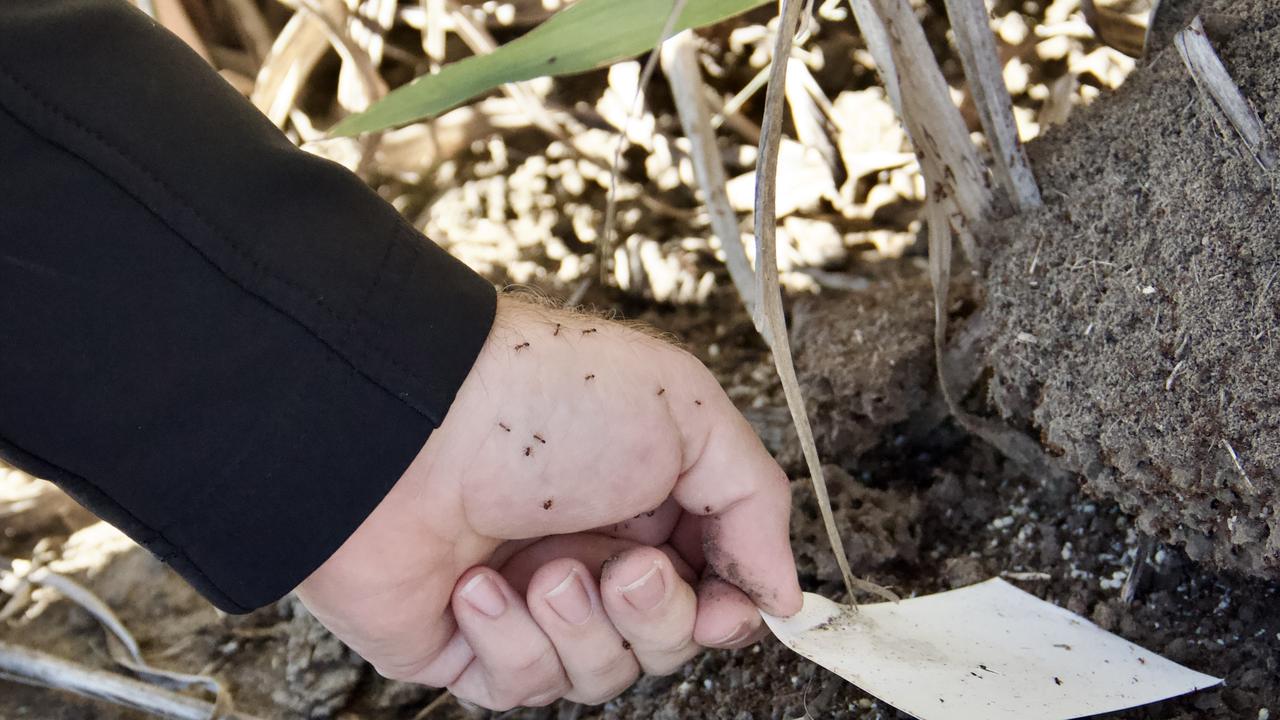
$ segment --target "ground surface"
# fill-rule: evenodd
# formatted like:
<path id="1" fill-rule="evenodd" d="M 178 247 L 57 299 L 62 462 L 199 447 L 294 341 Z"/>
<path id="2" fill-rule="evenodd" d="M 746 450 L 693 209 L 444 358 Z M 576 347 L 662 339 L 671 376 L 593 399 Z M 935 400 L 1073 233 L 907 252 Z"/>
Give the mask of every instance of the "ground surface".
<path id="1" fill-rule="evenodd" d="M 936 389 L 930 337 L 932 308 L 922 259 L 914 254 L 920 187 L 913 165 L 896 157 L 905 146 L 850 22 L 828 12 L 844 4 L 819 1 L 823 13 L 805 61 L 840 119 L 858 131 L 832 134 L 837 156 L 825 184 L 790 187 L 798 210 L 785 218 L 780 244 L 798 363 L 850 557 L 859 572 L 908 596 L 957 587 L 1009 572 L 1020 587 L 1197 670 L 1227 678 L 1227 687 L 1112 717 L 1176 720 L 1280 717 L 1280 587 L 1193 563 L 1175 546 L 1156 545 L 1133 604 L 1120 601 L 1121 588 L 1146 532 L 1112 500 L 1090 494 L 1106 487 L 1028 477 L 946 420 Z M 1103 214 L 1102 225 L 1074 227 L 1068 242 L 1031 243 L 1052 231 L 1046 221 L 1004 226 L 1005 247 L 989 265 L 1014 298 L 1035 295 L 1023 271 L 1035 256 L 1043 282 L 1097 277 L 1099 286 L 1063 284 L 1063 299 L 1092 292 L 1119 299 L 1140 280 L 1098 264 L 1071 275 L 1081 245 L 1107 249 L 1106 238 L 1130 236 L 1166 271 L 1141 277 L 1160 302 L 1234 306 L 1253 290 L 1208 284 L 1193 298 L 1182 257 L 1217 262 L 1209 276 L 1246 267 L 1251 283 L 1265 261 L 1277 267 L 1275 233 L 1257 221 L 1266 205 L 1258 183 L 1204 124 L 1189 86 L 1167 59 L 1141 115 L 1120 115 L 1111 105 L 1032 150 L 1045 185 L 1078 198 L 1071 207 Z M 240 708 L 265 717 L 416 718 L 438 691 L 384 682 L 289 599 L 242 618 L 220 616 L 162 565 L 46 492 L 5 516 L 5 493 L 37 493 L 40 487 L 17 475 L 0 475 L 0 556 L 49 558 L 92 588 L 136 634 L 148 659 L 163 667 L 212 674 L 228 685 Z M 794 543 L 805 588 L 836 595 L 840 579 L 820 526 L 769 359 L 726 281 L 718 246 L 699 207 L 668 91 L 659 74 L 638 127 L 653 127 L 627 151 L 613 283 L 626 291 L 590 289 L 585 300 L 671 331 L 710 366 L 795 479 Z M 453 157 L 403 149 L 375 162 L 374 185 L 434 238 L 499 284 L 527 283 L 565 297 L 595 273 L 594 247 L 603 218 L 605 173 L 534 129 L 474 123 L 483 134 L 461 142 Z M 749 650 L 704 655 L 668 678 L 650 678 L 604 707 L 556 706 L 511 717 L 571 718 L 902 718 L 837 678 L 769 641 Z M 1123 79 L 1132 63 L 1094 41 L 1075 0 L 999 1 L 994 11 L 1006 73 L 1024 135 L 1033 135 Z M 103 634 L 83 610 L 39 592 L 18 616 L 0 624 L 0 639 L 107 669 Z M 591 74 L 541 88 L 547 104 L 569 109 L 585 128 L 578 140 L 608 156 L 628 100 L 625 72 Z M 707 81 L 723 98 L 738 92 L 760 68 L 767 11 L 703 35 Z M 0 681 L 0 718 L 139 720 L 138 713 Z M 1274 130 L 1275 63 L 1248 48 L 1276 30 L 1275 10 L 1260 24 L 1230 27 L 1230 62 Z M 1177 139 L 1190 132 L 1198 144 L 1183 163 L 1205 171 L 1196 184 L 1154 192 L 1121 168 L 1158 175 L 1173 158 L 1150 158 L 1132 133 L 1144 126 Z M 1248 370 L 1254 401 L 1278 396 L 1258 370 L 1269 356 L 1203 342 L 1174 385 L 1180 393 L 1214 384 L 1210 361 Z M 997 336 L 1010 359 L 1025 354 L 1013 326 L 1035 321 L 1034 335 L 1051 340 L 1050 321 L 1083 333 L 1077 301 L 1056 303 L 1033 317 L 997 297 L 1008 320 Z M 1058 362 L 1096 383 L 1114 360 L 1037 351 L 1039 374 L 1015 374 L 1007 362 L 996 366 L 1014 388 L 1070 377 Z M 751 171 L 758 97 L 721 131 L 721 150 L 731 177 Z M 402 51 L 383 72 L 394 84 L 409 76 L 403 54 L 422 52 L 420 38 L 399 25 L 388 36 Z M 322 126 L 333 97 L 310 87 L 296 110 Z M 945 25 L 936 2 L 919 4 L 930 38 L 945 52 Z M 1224 203 L 1243 226 L 1204 228 L 1199 210 Z M 1024 422 L 1042 422 L 1033 407 L 1078 408 L 1046 384 L 1048 403 L 1025 405 Z M 1133 305 L 1095 300 L 1089 311 L 1130 323 Z M 974 288 L 961 284 L 950 312 L 957 322 L 972 314 Z M 1261 472 L 1256 436 L 1241 432 L 1236 449 Z M 1120 376 L 1107 387 L 1130 403 L 1150 398 Z M 275 32 L 290 18 L 283 5 L 260 3 Z M 253 65 L 221 51 L 220 68 L 230 78 Z M 230 5 L 212 3 L 195 25 L 225 21 Z M 431 719 L 472 716 L 448 701 L 431 710 Z M 1275 314 L 1255 318 L 1271 330 L 1261 351 L 1274 353 Z M 336 59 L 320 60 L 314 75 L 335 81 Z M 1171 369 L 1151 363 L 1141 370 L 1163 383 Z M 1118 259 L 1091 254 L 1085 259 L 1145 265 L 1141 255 Z M 212 45 L 228 41 L 225 22 L 220 32 L 201 32 Z M 1237 337 L 1237 324 L 1195 331 Z M 1193 254 L 1194 242 L 1233 237 L 1229 247 L 1211 243 Z M 944 71 L 956 81 L 959 65 L 944 52 Z M 1181 343 L 1137 333 L 1143 343 Z M 1049 192 L 1050 214 L 1065 206 Z M 288 131 L 306 135 L 296 117 Z M 496 28 L 500 40 L 518 31 Z"/>
<path id="2" fill-rule="evenodd" d="M 1014 581 L 1023 589 L 1070 609 L 1135 642 L 1196 669 L 1228 678 L 1226 688 L 1114 716 L 1145 719 L 1256 718 L 1280 708 L 1280 588 L 1213 573 L 1188 560 L 1181 550 L 1159 546 L 1134 604 L 1126 606 L 1118 597 L 1140 539 L 1133 521 L 1114 504 L 1085 495 L 1075 485 L 1053 486 L 1021 474 L 986 447 L 943 422 L 921 443 L 895 431 L 911 424 L 911 414 L 886 428 L 882 440 L 850 468 L 828 467 L 834 502 L 852 563 L 869 577 L 909 595 L 959 587 L 1004 573 L 1044 573 L 1046 580 Z M 137 634 L 147 655 L 166 667 L 209 671 L 228 683 L 240 707 L 271 717 L 325 716 L 412 718 L 435 693 L 381 681 L 288 600 L 245 617 L 219 617 L 176 577 L 135 547 L 111 557 L 87 581 Z M 512 717 L 640 718 L 800 718 L 903 718 L 837 678 L 769 641 L 749 650 L 703 655 L 671 677 L 646 679 L 621 698 L 601 708 L 561 707 Z M 646 313 L 650 322 L 683 334 L 749 409 L 754 397 L 777 402 L 762 348 L 743 331 L 748 319 L 727 309 L 719 320 L 686 310 Z M 0 638 L 106 667 L 102 635 L 90 618 L 65 602 L 56 602 L 35 619 L 0 629 Z M 805 588 L 832 594 L 839 592 L 839 575 L 826 544 L 802 469 L 794 466 L 796 501 L 793 536 Z M 0 718 L 135 718 L 140 715 L 0 682 Z M 867 332 L 863 340 L 872 346 L 917 347 L 910 334 L 895 326 Z M 430 717 L 468 717 L 464 709 L 447 704 Z M 802 343 L 799 360 L 809 374 L 819 371 L 808 364 Z M 21 542 L 9 542 L 8 553 L 23 550 Z"/>

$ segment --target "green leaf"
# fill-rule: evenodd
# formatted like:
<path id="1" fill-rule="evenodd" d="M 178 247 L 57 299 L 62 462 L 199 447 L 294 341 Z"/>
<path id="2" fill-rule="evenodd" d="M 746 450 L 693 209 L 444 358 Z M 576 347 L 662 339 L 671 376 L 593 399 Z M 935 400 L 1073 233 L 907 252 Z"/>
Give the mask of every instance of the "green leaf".
<path id="1" fill-rule="evenodd" d="M 331 134 L 349 136 L 388 128 L 440 114 L 505 83 L 583 72 L 646 52 L 656 45 L 676 0 L 579 0 L 521 37 L 486 55 L 473 56 L 446 66 L 437 74 L 421 76 L 391 93 L 364 112 L 347 118 L 332 129 Z M 675 32 L 713 24 L 766 3 L 771 0 L 689 0 L 675 27 Z"/>

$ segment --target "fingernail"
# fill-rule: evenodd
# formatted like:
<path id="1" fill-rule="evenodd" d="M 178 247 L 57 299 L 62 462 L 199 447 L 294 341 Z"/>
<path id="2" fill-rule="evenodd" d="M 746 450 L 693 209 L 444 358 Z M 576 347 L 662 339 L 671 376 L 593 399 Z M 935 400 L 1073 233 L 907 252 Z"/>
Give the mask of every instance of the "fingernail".
<path id="1" fill-rule="evenodd" d="M 655 561 L 649 570 L 643 575 L 629 584 L 618 587 L 623 596 L 636 610 L 645 611 L 655 607 L 664 599 L 666 589 L 664 580 L 661 573 L 659 564 Z"/>
<path id="2" fill-rule="evenodd" d="M 468 582 L 460 591 L 460 595 L 475 609 L 485 615 L 494 618 L 498 617 L 505 611 L 507 603 L 504 595 L 498 586 L 485 574 L 480 574 Z"/>
<path id="3" fill-rule="evenodd" d="M 543 596 L 548 604 L 564 621 L 573 625 L 582 625 L 590 619 L 592 612 L 592 603 L 580 578 L 575 570 L 571 570 L 560 584 Z"/>
<path id="4" fill-rule="evenodd" d="M 741 642 L 747 638 L 751 632 L 751 628 L 748 622 L 743 622 L 736 628 L 722 638 L 711 643 L 711 645 L 720 647 L 731 646 Z"/>

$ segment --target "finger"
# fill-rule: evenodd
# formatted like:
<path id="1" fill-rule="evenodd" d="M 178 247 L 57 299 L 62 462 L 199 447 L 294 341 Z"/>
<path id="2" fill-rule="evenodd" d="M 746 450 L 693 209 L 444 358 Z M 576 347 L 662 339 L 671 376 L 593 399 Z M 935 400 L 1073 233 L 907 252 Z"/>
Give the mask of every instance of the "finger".
<path id="1" fill-rule="evenodd" d="M 703 517 L 683 511 L 671 535 L 669 543 L 694 572 L 701 576 L 706 566 L 705 558 L 703 554 Z"/>
<path id="2" fill-rule="evenodd" d="M 669 557 L 658 549 L 641 547 L 628 551 L 607 563 L 602 570 L 600 587 L 604 605 L 615 628 L 628 642 L 645 672 L 660 675 L 672 673 L 700 650 L 693 638 L 697 599 L 693 588 L 676 573 Z"/>
<path id="3" fill-rule="evenodd" d="M 708 575 L 699 585 L 697 591 L 697 616 L 693 637 L 699 645 L 724 649 L 733 649 L 746 646 L 758 640 L 761 635 L 763 621 L 754 604 L 741 590 L 717 577 Z"/>
<path id="4" fill-rule="evenodd" d="M 668 498 L 663 504 L 652 510 L 640 513 L 629 519 L 596 529 L 595 532 L 619 538 L 630 540 L 642 545 L 656 546 L 666 543 L 682 513 L 682 509 L 672 498 Z"/>
<path id="5" fill-rule="evenodd" d="M 798 612 L 803 602 L 789 541 L 790 490 L 788 479 L 745 420 L 708 375 L 708 391 L 702 405 L 672 402 L 691 444 L 686 450 L 686 466 L 672 494 L 686 511 L 703 517 L 703 551 L 707 562 L 717 575 L 743 590 L 762 609 L 774 615 L 788 616 Z"/>
<path id="6" fill-rule="evenodd" d="M 543 566 L 556 559 L 569 558 L 581 561 L 588 569 L 591 577 L 599 577 L 601 568 L 607 560 L 624 552 L 641 546 L 631 541 L 593 533 L 577 533 L 550 537 L 528 546 L 510 557 L 499 570 L 517 592 L 525 592 L 534 573 Z M 692 582 L 698 577 L 670 546 L 665 545 L 658 548 L 670 557 L 676 572 L 688 582 Z"/>
<path id="7" fill-rule="evenodd" d="M 561 558 L 546 564 L 535 573 L 529 585 L 527 603 L 531 614 L 554 645 L 572 688 L 564 697 L 569 700 L 590 705 L 602 703 L 618 695 L 635 681 L 640 672 L 639 663 L 606 614 L 591 572 L 581 561 Z"/>
<path id="8" fill-rule="evenodd" d="M 529 613 L 523 600 L 497 572 L 487 567 L 476 567 L 463 574 L 455 587 L 452 608 L 460 631 L 475 654 L 475 658 L 449 687 L 455 696 L 495 710 L 506 710 L 519 705 L 535 706 L 547 704 L 561 697 L 570 687 L 554 647 Z"/>

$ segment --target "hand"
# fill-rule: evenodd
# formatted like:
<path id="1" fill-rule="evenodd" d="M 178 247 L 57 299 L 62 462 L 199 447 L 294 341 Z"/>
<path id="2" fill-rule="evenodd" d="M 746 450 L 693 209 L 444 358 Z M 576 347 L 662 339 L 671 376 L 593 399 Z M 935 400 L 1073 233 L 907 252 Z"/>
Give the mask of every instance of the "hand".
<path id="1" fill-rule="evenodd" d="M 300 597 L 317 618 L 389 678 L 451 688 L 460 697 L 494 709 L 551 702 L 561 696 L 590 701 L 604 691 L 584 673 L 601 668 L 622 644 L 598 622 L 573 641 L 554 629 L 548 597 L 575 568 L 591 601 L 620 626 L 626 606 L 611 606 L 635 580 L 628 571 L 647 567 L 663 578 L 662 614 L 669 619 L 695 605 L 689 583 L 702 570 L 692 634 L 709 645 L 745 624 L 749 635 L 759 626 L 753 605 L 778 616 L 796 613 L 802 601 L 788 540 L 789 490 L 787 479 L 707 370 L 684 351 L 622 325 L 501 297 L 493 330 L 441 426 L 379 506 L 337 552 L 297 589 Z M 594 586 L 600 564 L 620 549 L 626 554 L 603 570 L 604 593 Z M 475 566 L 502 566 L 512 578 Z M 593 535 L 555 538 L 594 530 Z"/>

